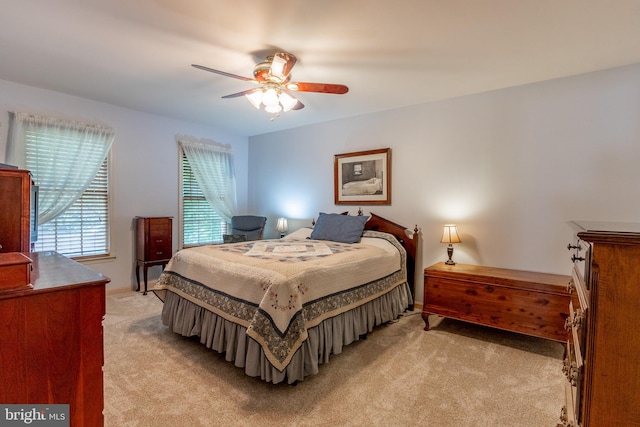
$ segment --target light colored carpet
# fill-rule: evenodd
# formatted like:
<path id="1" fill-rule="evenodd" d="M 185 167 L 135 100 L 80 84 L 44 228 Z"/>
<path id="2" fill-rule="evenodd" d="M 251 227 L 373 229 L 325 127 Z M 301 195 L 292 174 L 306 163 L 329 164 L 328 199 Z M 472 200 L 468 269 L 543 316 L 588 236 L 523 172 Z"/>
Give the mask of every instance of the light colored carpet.
<path id="1" fill-rule="evenodd" d="M 292 386 L 284 384 L 273 385 L 247 376 L 220 355 L 191 339 L 169 332 L 161 323 L 159 315 L 162 304 L 152 293 L 146 296 L 133 292 L 107 296 L 107 313 L 104 323 L 105 349 L 104 381 L 105 387 L 105 427 L 134 426 L 153 427 L 172 426 L 348 426 L 519 427 L 556 426 L 564 398 L 562 369 L 562 344 L 445 319 L 440 322 L 432 316 L 434 328 L 428 332 L 423 331 L 424 324 L 419 314 L 403 316 L 399 321 L 378 328 L 364 340 L 353 343 L 320 368 L 320 373 Z"/>

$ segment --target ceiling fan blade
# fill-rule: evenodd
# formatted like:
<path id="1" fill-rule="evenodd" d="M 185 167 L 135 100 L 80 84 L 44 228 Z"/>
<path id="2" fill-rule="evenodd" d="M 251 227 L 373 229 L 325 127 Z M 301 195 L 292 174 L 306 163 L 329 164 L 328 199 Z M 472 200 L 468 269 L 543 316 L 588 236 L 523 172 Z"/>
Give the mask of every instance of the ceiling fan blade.
<path id="1" fill-rule="evenodd" d="M 292 54 L 284 52 L 277 52 L 273 57 L 270 70 L 270 74 L 276 77 L 282 81 L 285 81 L 290 73 L 293 67 L 297 63 L 297 58 Z"/>
<path id="2" fill-rule="evenodd" d="M 312 83 L 304 82 L 295 82 L 287 85 L 287 89 L 302 92 L 316 92 L 321 93 L 340 94 L 344 94 L 350 90 L 347 86 L 339 84 Z"/>
<path id="3" fill-rule="evenodd" d="M 290 110 L 299 110 L 305 107 L 303 103 L 298 100 L 298 101 L 294 107 Z"/>
<path id="4" fill-rule="evenodd" d="M 192 64 L 192 66 L 199 69 L 217 74 L 224 76 L 233 78 L 245 81 L 255 81 L 254 79 L 222 71 L 203 66 L 202 65 Z"/>
<path id="5" fill-rule="evenodd" d="M 225 99 L 231 98 L 234 98 L 250 94 L 258 90 L 261 90 L 258 88 L 253 88 L 244 91 L 228 95 L 224 96 L 221 97 Z"/>

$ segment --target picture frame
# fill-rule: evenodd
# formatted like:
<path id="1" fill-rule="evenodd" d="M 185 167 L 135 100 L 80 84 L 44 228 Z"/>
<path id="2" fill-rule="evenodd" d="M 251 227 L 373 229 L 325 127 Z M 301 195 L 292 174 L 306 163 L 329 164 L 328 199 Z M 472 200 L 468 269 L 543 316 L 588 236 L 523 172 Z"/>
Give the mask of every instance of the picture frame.
<path id="1" fill-rule="evenodd" d="M 339 154 L 334 155 L 334 190 L 335 204 L 351 204 L 374 205 L 391 204 L 391 148 L 386 148 Z"/>

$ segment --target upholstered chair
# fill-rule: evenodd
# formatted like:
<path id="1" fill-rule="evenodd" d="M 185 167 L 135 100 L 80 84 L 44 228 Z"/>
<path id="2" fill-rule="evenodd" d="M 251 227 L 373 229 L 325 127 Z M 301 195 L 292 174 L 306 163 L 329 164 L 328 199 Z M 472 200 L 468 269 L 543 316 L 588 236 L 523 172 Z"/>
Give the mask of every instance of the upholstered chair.
<path id="1" fill-rule="evenodd" d="M 261 240 L 263 237 L 264 228 L 267 220 L 267 218 L 262 216 L 246 215 L 240 215 L 238 216 L 233 216 L 231 220 L 231 230 L 230 234 L 234 238 L 225 237 L 225 241 L 231 239 L 235 241 L 240 241 L 238 235 L 246 235 L 246 240 L 250 241 L 255 240 Z"/>

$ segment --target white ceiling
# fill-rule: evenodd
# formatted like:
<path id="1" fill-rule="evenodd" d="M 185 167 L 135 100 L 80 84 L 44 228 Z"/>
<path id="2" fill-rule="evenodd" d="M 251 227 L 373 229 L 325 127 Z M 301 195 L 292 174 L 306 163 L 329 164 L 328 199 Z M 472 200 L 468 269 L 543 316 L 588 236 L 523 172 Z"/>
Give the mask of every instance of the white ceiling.
<path id="1" fill-rule="evenodd" d="M 56 91 L 152 113 L 208 124 L 224 130 L 250 136 L 335 119 L 640 62 L 640 0 L 405 0 L 385 1 L 363 0 L 97 0 L 0 0 L 0 79 Z M 192 62 L 247 77 L 267 53 L 281 50 L 291 52 L 299 59 L 292 72 L 293 80 L 345 84 L 351 89 L 346 95 L 299 93 L 298 97 L 307 107 L 286 113 L 272 122 L 268 113 L 253 108 L 244 98 L 220 99 L 226 95 L 248 89 L 252 84 L 191 68 Z"/>

